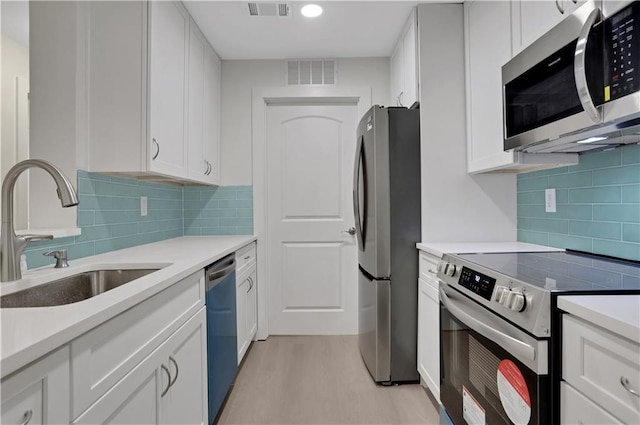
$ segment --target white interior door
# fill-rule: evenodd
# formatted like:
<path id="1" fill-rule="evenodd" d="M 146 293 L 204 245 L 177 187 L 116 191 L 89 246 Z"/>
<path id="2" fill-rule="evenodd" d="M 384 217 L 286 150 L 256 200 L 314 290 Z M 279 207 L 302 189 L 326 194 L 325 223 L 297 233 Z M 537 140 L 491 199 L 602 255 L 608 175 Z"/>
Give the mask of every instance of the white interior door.
<path id="1" fill-rule="evenodd" d="M 267 173 L 267 230 L 268 236 L 267 259 L 270 286 L 269 323 L 270 334 L 357 334 L 357 247 L 355 237 L 345 231 L 354 226 L 352 199 L 352 179 L 356 140 L 357 106 L 341 104 L 333 105 L 286 105 L 272 104 L 267 107 L 266 123 Z"/>

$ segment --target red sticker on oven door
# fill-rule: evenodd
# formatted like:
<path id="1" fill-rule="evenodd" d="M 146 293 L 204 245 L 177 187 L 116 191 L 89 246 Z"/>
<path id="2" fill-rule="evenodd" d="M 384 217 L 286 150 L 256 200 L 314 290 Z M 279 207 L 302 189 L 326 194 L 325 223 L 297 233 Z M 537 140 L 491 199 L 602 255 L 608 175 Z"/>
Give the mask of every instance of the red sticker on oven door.
<path id="1" fill-rule="evenodd" d="M 504 360 L 499 363 L 497 374 L 497 383 L 499 395 L 502 405 L 510 420 L 516 425 L 524 425 L 528 424 L 531 416 L 531 403 L 528 388 L 523 376 L 516 364 L 510 360 Z"/>

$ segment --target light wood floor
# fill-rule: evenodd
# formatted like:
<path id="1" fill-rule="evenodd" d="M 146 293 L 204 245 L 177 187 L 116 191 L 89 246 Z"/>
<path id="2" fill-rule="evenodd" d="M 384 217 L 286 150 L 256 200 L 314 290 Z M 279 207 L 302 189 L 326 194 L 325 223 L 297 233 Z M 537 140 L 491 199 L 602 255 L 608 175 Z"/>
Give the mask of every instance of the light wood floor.
<path id="1" fill-rule="evenodd" d="M 218 422 L 219 425 L 280 424 L 438 424 L 438 414 L 433 402 L 419 384 L 410 384 L 388 387 L 376 385 L 365 367 L 359 352 L 357 336 L 272 336 L 266 341 L 254 342 L 236 379 L 235 384 Z"/>

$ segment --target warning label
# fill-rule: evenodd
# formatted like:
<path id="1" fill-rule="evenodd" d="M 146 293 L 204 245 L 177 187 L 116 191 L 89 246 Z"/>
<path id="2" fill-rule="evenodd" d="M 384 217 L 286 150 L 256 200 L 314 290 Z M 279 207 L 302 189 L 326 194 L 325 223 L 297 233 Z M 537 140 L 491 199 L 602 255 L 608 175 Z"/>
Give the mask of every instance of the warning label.
<path id="1" fill-rule="evenodd" d="M 478 402 L 471 394 L 467 388 L 463 385 L 463 419 L 470 425 L 486 425 L 485 411 Z"/>
<path id="2" fill-rule="evenodd" d="M 523 376 L 517 365 L 512 360 L 504 360 L 499 363 L 497 374 L 497 383 L 499 395 L 502 405 L 510 420 L 516 425 L 527 425 L 531 417 L 531 402 L 528 388 Z"/>

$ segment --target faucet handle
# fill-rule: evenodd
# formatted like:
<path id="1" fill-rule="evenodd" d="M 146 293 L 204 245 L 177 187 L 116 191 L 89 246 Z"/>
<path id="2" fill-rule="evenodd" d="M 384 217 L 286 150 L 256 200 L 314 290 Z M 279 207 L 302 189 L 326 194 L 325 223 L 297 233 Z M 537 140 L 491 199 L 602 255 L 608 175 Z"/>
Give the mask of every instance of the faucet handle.
<path id="1" fill-rule="evenodd" d="M 55 268 L 64 268 L 69 267 L 69 265 L 67 259 L 67 251 L 66 249 L 62 249 L 60 250 L 55 250 L 44 253 L 43 254 L 43 255 L 48 256 L 53 256 L 56 260 Z"/>
<path id="2" fill-rule="evenodd" d="M 38 241 L 47 240 L 51 240 L 53 239 L 53 235 L 44 235 L 28 234 L 24 234 L 26 235 L 21 235 L 19 236 L 27 242 Z"/>

